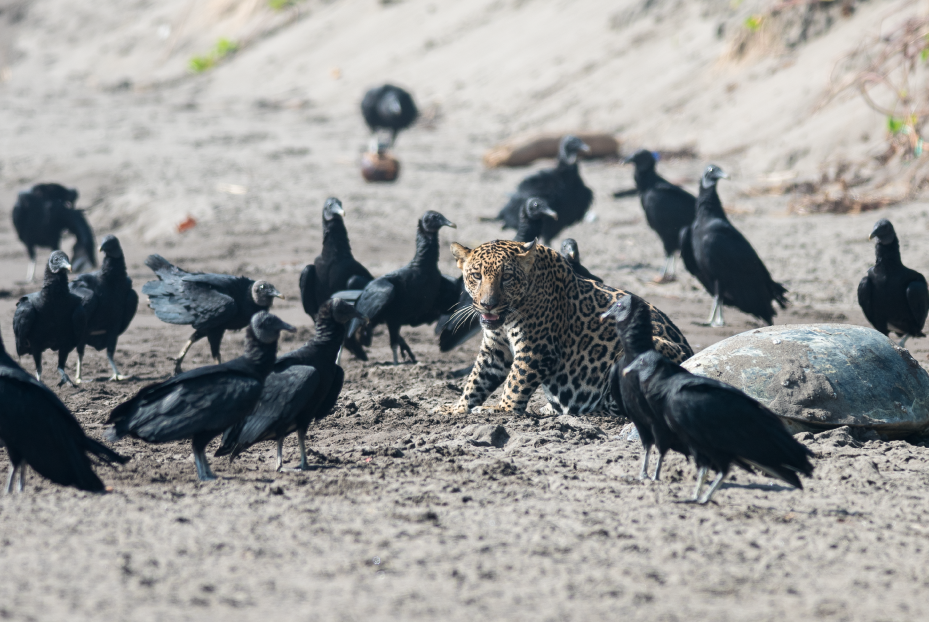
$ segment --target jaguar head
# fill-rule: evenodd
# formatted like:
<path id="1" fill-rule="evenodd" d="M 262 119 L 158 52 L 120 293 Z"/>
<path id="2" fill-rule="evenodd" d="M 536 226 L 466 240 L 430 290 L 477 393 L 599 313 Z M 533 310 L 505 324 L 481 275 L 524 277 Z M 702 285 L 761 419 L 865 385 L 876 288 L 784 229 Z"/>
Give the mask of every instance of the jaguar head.
<path id="1" fill-rule="evenodd" d="M 483 244 L 472 250 L 456 243 L 452 244 L 451 250 L 463 275 L 465 286 L 472 299 L 472 309 L 479 314 L 482 326 L 492 329 L 501 327 L 514 306 L 525 296 L 529 287 L 531 274 L 538 249 L 536 241 L 525 243 L 498 240 Z"/>

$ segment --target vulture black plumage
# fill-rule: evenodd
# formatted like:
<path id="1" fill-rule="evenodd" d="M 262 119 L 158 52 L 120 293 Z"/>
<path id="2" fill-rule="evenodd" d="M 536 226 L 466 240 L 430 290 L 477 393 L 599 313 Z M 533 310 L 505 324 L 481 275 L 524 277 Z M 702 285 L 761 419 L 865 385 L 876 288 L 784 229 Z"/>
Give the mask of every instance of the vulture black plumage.
<path id="1" fill-rule="evenodd" d="M 449 311 L 458 301 L 460 290 L 458 282 L 453 278 L 443 275 L 438 268 L 439 244 L 438 232 L 443 227 L 457 227 L 439 212 L 427 211 L 419 220 L 417 226 L 416 250 L 413 260 L 405 266 L 370 282 L 364 289 L 355 304 L 356 309 L 370 321 L 364 328 L 360 319 L 351 320 L 345 345 L 359 359 L 368 360 L 364 348 L 370 345 L 373 328 L 380 324 L 387 324 L 394 363 L 399 364 L 401 353 L 410 359 L 412 363 L 416 362 L 414 354 L 400 334 L 401 326 L 417 326 L 434 322 Z"/>
<path id="2" fill-rule="evenodd" d="M 323 214 L 323 236 L 321 253 L 315 259 L 313 264 L 309 264 L 303 269 L 299 281 L 302 305 L 306 313 L 315 319 L 320 305 L 338 291 L 363 289 L 373 278 L 369 271 L 353 257 L 344 220 L 344 210 L 340 199 L 331 197 L 324 203 Z"/>
<path id="3" fill-rule="evenodd" d="M 149 297 L 149 304 L 159 319 L 167 323 L 181 325 L 190 325 L 196 330 L 175 359 L 175 374 L 181 373 L 183 361 L 190 347 L 197 341 L 206 337 L 209 343 L 212 356 L 217 364 L 221 363 L 220 347 L 225 331 L 245 329 L 256 312 L 269 310 L 275 297 L 284 297 L 271 283 L 263 280 L 255 281 L 246 277 L 207 273 L 189 273 L 173 265 L 159 255 L 152 254 L 144 262 L 158 276 L 158 280 L 146 282 L 141 292 Z"/>
<path id="4" fill-rule="evenodd" d="M 658 278 L 658 282 L 666 282 L 674 280 L 674 265 L 675 253 L 680 250 L 680 235 L 683 228 L 690 226 L 694 219 L 696 207 L 696 198 L 685 190 L 669 182 L 656 173 L 655 166 L 658 158 L 656 153 L 642 149 L 627 158 L 624 162 L 635 164 L 634 178 L 636 187 L 648 224 L 658 235 L 662 242 L 666 258 L 665 264 Z"/>
<path id="5" fill-rule="evenodd" d="M 658 480 L 665 455 L 670 449 L 689 456 L 689 450 L 669 427 L 662 417 L 653 412 L 640 386 L 636 371 L 623 372 L 639 357 L 653 358 L 662 356 L 654 348 L 653 335 L 650 311 L 642 299 L 631 293 L 620 298 L 602 315 L 602 319 L 612 318 L 616 321 L 617 331 L 623 346 L 623 356 L 613 363 L 609 380 L 612 400 L 617 408 L 614 414 L 627 416 L 635 426 L 645 451 L 638 479 L 647 479 L 649 459 L 652 448 L 656 448 L 658 452 L 657 464 L 651 479 Z"/>
<path id="6" fill-rule="evenodd" d="M 875 246 L 876 261 L 858 285 L 858 301 L 866 317 L 875 329 L 886 335 L 893 330 L 900 338 L 899 344 L 902 348 L 909 337 L 924 337 L 923 329 L 929 312 L 929 290 L 926 279 L 922 274 L 903 265 L 901 258 L 899 241 L 892 224 L 886 219 L 880 219 L 874 226 L 868 239 L 877 239 Z"/>
<path id="7" fill-rule="evenodd" d="M 579 247 L 576 241 L 570 237 L 562 241 L 561 250 L 561 255 L 570 263 L 575 274 L 579 277 L 603 283 L 603 279 L 593 274 L 581 263 Z"/>
<path id="8" fill-rule="evenodd" d="M 87 318 L 81 297 L 69 291 L 68 275 L 71 265 L 64 252 L 57 250 L 50 255 L 45 272 L 42 290 L 23 297 L 18 301 L 14 315 L 13 324 L 17 355 L 31 355 L 35 363 L 37 379 L 41 380 L 42 366 L 42 353 L 48 349 L 58 352 L 58 372 L 60 376 L 59 386 L 66 383 L 75 386 L 66 371 L 67 358 L 71 351 L 77 348 L 82 350 L 85 342 Z"/>
<path id="9" fill-rule="evenodd" d="M 277 471 L 283 470 L 283 440 L 292 433 L 297 433 L 301 464 L 295 470 L 309 469 L 305 443 L 307 431 L 310 424 L 328 415 L 334 406 L 343 387 L 344 371 L 335 362 L 346 333 L 345 324 L 354 318 L 363 319 L 351 303 L 335 297 L 326 301 L 319 308 L 316 324 L 316 336 L 300 348 L 279 357 L 265 382 L 260 399 L 254 410 L 237 424 L 224 432 L 221 446 L 214 456 L 229 455 L 231 460 L 256 443 L 268 440 L 277 441 Z"/>
<path id="10" fill-rule="evenodd" d="M 520 210 L 527 199 L 534 197 L 542 198 L 558 214 L 558 218 L 544 221 L 542 227 L 541 238 L 546 245 L 564 229 L 582 220 L 593 201 L 593 193 L 584 183 L 579 173 L 578 164 L 578 153 L 589 153 L 590 148 L 576 136 L 568 135 L 563 138 L 559 147 L 558 161 L 556 167 L 539 171 L 521 181 L 516 191 L 494 220 L 504 221 L 504 228 L 518 229 Z"/>
<path id="11" fill-rule="evenodd" d="M 106 235 L 102 241 L 99 250 L 105 255 L 99 271 L 78 276 L 69 286 L 71 292 L 81 297 L 86 317 L 86 344 L 97 350 L 106 349 L 108 362 L 113 373 L 110 380 L 118 381 L 125 379 L 119 372 L 114 356 L 119 337 L 128 327 L 136 313 L 139 299 L 138 294 L 133 290 L 131 278 L 127 274 L 125 259 L 118 239 L 112 235 Z M 84 346 L 79 346 L 75 382 L 80 384 L 84 350 Z"/>
<path id="12" fill-rule="evenodd" d="M 481 331 L 479 316 L 465 312 L 472 306 L 472 300 L 464 285 L 463 276 L 458 276 L 456 281 L 459 292 L 459 298 L 453 309 L 439 317 L 435 331 L 439 338 L 440 352 L 447 352 L 470 340 Z M 525 243 L 534 241 L 541 236 L 543 222 L 547 219 L 558 219 L 557 215 L 544 200 L 537 197 L 531 197 L 525 200 L 520 210 L 519 224 L 513 240 Z M 460 310 L 460 321 L 453 319 Z"/>
<path id="13" fill-rule="evenodd" d="M 386 148 L 392 147 L 399 132 L 408 128 L 413 124 L 418 116 L 418 110 L 411 95 L 403 89 L 390 84 L 369 89 L 365 94 L 361 104 L 362 115 L 371 132 L 375 134 L 375 144 L 371 151 L 379 152 Z M 386 130 L 390 132 L 390 137 L 385 146 L 377 137 L 378 130 Z"/>
<path id="14" fill-rule="evenodd" d="M 28 191 L 20 192 L 12 212 L 12 219 L 19 238 L 26 247 L 30 260 L 27 270 L 26 282 L 31 282 L 34 278 L 36 263 L 36 247 L 48 248 L 58 251 L 63 232 L 68 231 L 77 238 L 73 249 L 71 262 L 75 273 L 96 265 L 94 234 L 82 211 L 74 207 L 78 197 L 78 191 L 53 183 L 35 185 Z"/>
<path id="15" fill-rule="evenodd" d="M 652 411 L 663 418 L 671 430 L 687 448 L 699 469 L 693 500 L 701 504 L 709 502 L 732 466 L 737 465 L 750 472 L 756 469 L 802 490 L 799 474 L 810 476 L 814 468 L 808 459 L 813 453 L 792 437 L 783 424 L 769 409 L 737 389 L 715 380 L 695 375 L 656 352 L 656 356 L 640 355 L 623 373 L 636 374 L 642 391 Z M 717 476 L 701 498 L 700 493 L 710 468 L 717 470 Z"/>
<path id="16" fill-rule="evenodd" d="M 87 436 L 71 412 L 51 390 L 24 371 L 7 353 L 0 338 L 0 446 L 5 446 L 11 463 L 6 489 L 7 493 L 12 492 L 15 480 L 19 491 L 23 490 L 26 464 L 42 476 L 60 485 L 72 486 L 90 492 L 104 491 L 104 485 L 93 470 L 88 453 L 107 464 L 124 464 L 129 460 L 97 441 Z"/>
<path id="17" fill-rule="evenodd" d="M 715 299 L 708 322 L 712 326 L 724 326 L 722 304 L 734 306 L 744 312 L 755 316 L 770 325 L 776 313 L 771 302 L 776 302 L 784 309 L 788 303 L 786 297 L 787 289 L 773 280 L 765 266 L 747 239 L 728 221 L 717 192 L 716 186 L 719 179 L 728 177 L 716 165 L 709 165 L 702 178 L 697 202 L 696 217 L 691 225 L 680 231 L 681 255 L 686 267 Z"/>
<path id="18" fill-rule="evenodd" d="M 244 352 L 242 356 L 222 364 L 201 367 L 175 376 L 166 381 L 144 387 L 132 398 L 114 408 L 107 422 L 113 425 L 107 432 L 111 442 L 129 435 L 150 443 L 160 443 L 191 439 L 198 478 L 202 482 L 217 479 L 208 463 L 204 450 L 211 440 L 236 424 L 252 412 L 261 396 L 264 383 L 274 366 L 279 335 L 282 330 L 294 332 L 295 328 L 266 311 L 260 311 L 253 316 L 246 330 Z"/>

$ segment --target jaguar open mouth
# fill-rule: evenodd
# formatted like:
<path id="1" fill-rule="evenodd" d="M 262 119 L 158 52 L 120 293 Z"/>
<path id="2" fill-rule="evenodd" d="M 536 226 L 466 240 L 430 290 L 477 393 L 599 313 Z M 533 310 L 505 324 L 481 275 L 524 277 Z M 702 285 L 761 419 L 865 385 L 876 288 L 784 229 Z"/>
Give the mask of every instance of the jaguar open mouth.
<path id="1" fill-rule="evenodd" d="M 499 314 L 489 313 L 480 313 L 480 323 L 484 326 L 490 328 L 497 328 L 503 325 L 503 316 Z"/>

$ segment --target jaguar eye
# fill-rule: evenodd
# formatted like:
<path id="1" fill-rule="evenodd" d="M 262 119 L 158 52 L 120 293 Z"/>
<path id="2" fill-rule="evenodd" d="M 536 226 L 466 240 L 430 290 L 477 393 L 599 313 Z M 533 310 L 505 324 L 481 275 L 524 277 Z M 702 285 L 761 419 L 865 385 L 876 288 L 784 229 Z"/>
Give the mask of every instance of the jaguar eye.
<path id="1" fill-rule="evenodd" d="M 470 276 L 470 278 L 476 281 L 481 281 L 481 276 L 482 276 L 480 272 L 472 272 Z"/>

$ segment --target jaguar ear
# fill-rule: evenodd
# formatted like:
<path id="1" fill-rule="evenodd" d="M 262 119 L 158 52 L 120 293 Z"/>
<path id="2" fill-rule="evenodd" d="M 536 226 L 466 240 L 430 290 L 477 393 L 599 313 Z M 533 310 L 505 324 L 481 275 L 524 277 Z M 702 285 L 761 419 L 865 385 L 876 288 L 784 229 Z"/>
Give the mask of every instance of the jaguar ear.
<path id="1" fill-rule="evenodd" d="M 516 255 L 517 260 L 525 272 L 530 272 L 534 263 L 535 258 L 538 251 L 538 240 L 535 239 L 530 242 L 523 244 L 524 252 Z"/>
<path id="2" fill-rule="evenodd" d="M 451 251 L 457 262 L 458 269 L 463 270 L 465 264 L 473 251 L 470 249 L 456 242 L 451 243 Z"/>

